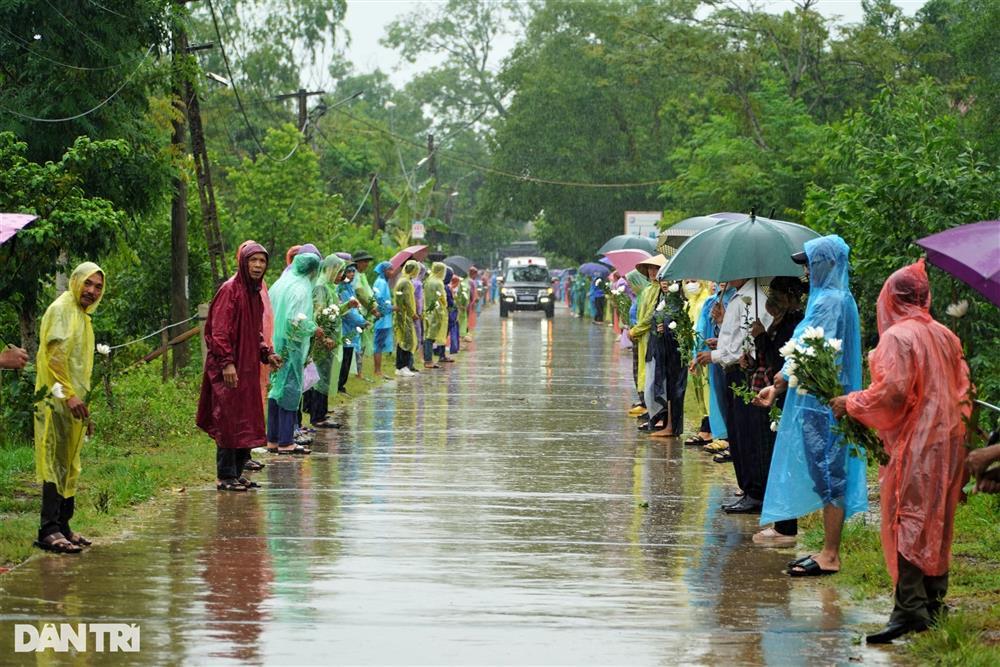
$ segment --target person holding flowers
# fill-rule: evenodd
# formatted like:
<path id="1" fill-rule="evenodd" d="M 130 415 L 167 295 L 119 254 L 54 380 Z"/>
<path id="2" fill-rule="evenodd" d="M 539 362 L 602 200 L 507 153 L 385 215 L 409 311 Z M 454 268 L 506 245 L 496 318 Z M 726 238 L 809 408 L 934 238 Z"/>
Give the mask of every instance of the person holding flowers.
<path id="1" fill-rule="evenodd" d="M 955 514 L 965 480 L 966 424 L 971 411 L 969 370 L 958 337 L 930 315 L 930 287 L 923 260 L 894 272 L 885 282 L 877 303 L 878 345 L 869 355 L 872 382 L 868 388 L 832 399 L 831 405 L 836 416 L 848 416 L 877 431 L 889 458 L 879 469 L 881 508 L 881 541 L 885 562 L 895 586 L 893 610 L 886 628 L 867 637 L 868 643 L 888 643 L 908 633 L 923 631 L 940 616 L 947 588 Z"/>
<path id="2" fill-rule="evenodd" d="M 335 254 L 327 256 L 322 262 L 313 289 L 314 310 L 317 324 L 323 333 L 318 339 L 312 355 L 317 370 L 318 378 L 316 384 L 304 393 L 303 401 L 304 409 L 309 413 L 312 426 L 318 428 L 338 428 L 340 425 L 327 419 L 331 382 L 339 378 L 343 352 L 341 337 L 342 319 L 341 310 L 350 307 L 353 303 L 345 304 L 341 302 L 338 287 L 347 261 Z"/>
<path id="3" fill-rule="evenodd" d="M 394 349 L 393 332 L 393 304 L 392 293 L 389 283 L 393 275 L 393 268 L 390 262 L 384 261 L 377 264 L 374 270 L 378 277 L 372 287 L 376 309 L 381 316 L 374 323 L 373 357 L 374 367 L 374 376 L 382 378 L 382 354 L 392 354 Z"/>
<path id="4" fill-rule="evenodd" d="M 843 523 L 847 517 L 867 509 L 866 459 L 848 454 L 853 445 L 844 442 L 837 429 L 831 409 L 816 396 L 799 387 L 794 365 L 788 356 L 801 347 L 805 356 L 814 345 L 822 344 L 836 350 L 839 360 L 834 381 L 845 393 L 859 389 L 861 378 L 861 348 L 858 309 L 849 288 L 849 247 L 839 236 L 832 235 L 806 241 L 803 252 L 792 257 L 796 262 L 805 264 L 810 283 L 810 292 L 804 317 L 782 351 L 786 360 L 781 372 L 774 377 L 774 384 L 761 390 L 753 404 L 769 409 L 777 396 L 789 390 L 779 423 L 760 524 L 796 518 L 823 509 L 824 543 L 821 551 L 789 562 L 788 575 L 795 577 L 829 575 L 840 571 L 840 544 Z"/>
<path id="5" fill-rule="evenodd" d="M 755 439 L 762 412 L 743 399 L 742 392 L 749 388 L 751 375 L 745 363 L 747 358 L 754 358 L 756 353 L 750 329 L 755 316 L 767 328 L 773 319 L 763 306 L 767 298 L 757 280 L 743 278 L 728 282 L 728 287 L 735 288 L 735 294 L 727 305 L 714 350 L 699 351 L 696 358 L 700 365 L 716 364 L 723 370 L 722 407 L 727 429 L 729 448 L 739 487 L 744 496 L 722 506 L 727 513 L 755 513 L 760 511 L 764 493 L 764 476 L 754 464 L 758 443 Z"/>
<path id="6" fill-rule="evenodd" d="M 662 279 L 657 284 L 659 291 L 653 311 L 652 320 L 653 324 L 646 349 L 646 368 L 645 401 L 649 415 L 646 427 L 650 435 L 672 437 L 679 436 L 683 430 L 683 410 L 688 372 L 682 358 L 678 332 L 683 306 L 679 283 Z M 657 430 L 656 425 L 661 422 L 663 426 Z"/>
<path id="7" fill-rule="evenodd" d="M 86 401 L 91 388 L 95 341 L 90 317 L 101 301 L 105 287 L 105 273 L 96 263 L 84 262 L 75 268 L 69 277 L 69 289 L 57 297 L 45 312 L 41 322 L 36 367 L 36 393 L 47 390 L 48 396 L 35 404 L 34 427 L 36 477 L 42 484 L 41 519 L 36 545 L 43 550 L 74 555 L 92 543 L 71 530 L 69 523 L 74 513 L 77 482 L 81 471 L 80 453 L 85 438 L 93 429 Z"/>
<path id="8" fill-rule="evenodd" d="M 649 405 L 645 402 L 646 372 L 646 357 L 650 331 L 653 326 L 653 315 L 660 292 L 660 287 L 656 279 L 656 274 L 666 263 L 666 257 L 660 254 L 637 264 L 635 270 L 646 277 L 648 283 L 637 296 L 636 322 L 628 331 L 628 337 L 633 343 L 637 356 L 636 387 L 642 398 L 643 406 Z M 646 421 L 639 427 L 648 430 L 648 422 L 649 410 L 647 409 L 637 415 L 640 419 L 646 414 Z"/>
<path id="9" fill-rule="evenodd" d="M 352 262 L 345 267 L 343 277 L 337 287 L 341 302 L 346 305 L 341 310 L 342 325 L 343 355 L 338 382 L 338 393 L 346 393 L 346 384 L 349 378 L 351 365 L 355 352 L 361 349 L 362 343 L 362 336 L 369 324 L 360 311 L 361 305 L 355 291 L 355 279 L 357 272 L 357 266 Z M 358 368 L 362 365 L 360 356 L 357 361 Z"/>
<path id="10" fill-rule="evenodd" d="M 684 441 L 686 445 L 702 446 L 710 443 L 713 439 L 709 415 L 708 372 L 696 364 L 691 364 L 688 369 L 691 376 L 689 382 L 694 393 L 695 403 L 701 416 L 701 420 L 697 434 Z M 692 327 L 694 346 L 692 352 L 696 353 L 701 346 L 701 335 L 699 325 L 704 304 L 713 295 L 713 285 L 710 281 L 698 280 L 684 280 L 683 285 L 684 294 L 687 304 L 686 308 Z"/>
<path id="11" fill-rule="evenodd" d="M 448 312 L 448 339 L 449 343 L 447 351 L 454 355 L 460 352 L 462 331 L 465 325 L 467 314 L 466 308 L 467 300 L 463 291 L 461 278 L 455 274 L 449 266 L 446 271 L 443 281 Z M 436 350 L 442 359 L 442 350 Z"/>
<path id="12" fill-rule="evenodd" d="M 393 299 L 393 334 L 397 346 L 396 355 L 396 368 L 397 376 L 404 377 L 411 377 L 415 374 L 410 368 L 413 364 L 413 354 L 419 348 L 419 341 L 416 327 L 419 322 L 419 318 L 413 281 L 419 274 L 421 265 L 413 260 L 409 260 L 404 264 L 402 275 L 396 283 Z"/>
<path id="13" fill-rule="evenodd" d="M 271 288 L 270 296 L 274 312 L 274 349 L 283 361 L 281 367 L 272 372 L 268 398 L 267 440 L 270 449 L 272 444 L 277 445 L 276 450 L 278 454 L 309 454 L 311 450 L 295 444 L 294 439 L 299 410 L 304 389 L 304 370 L 309 354 L 311 341 L 318 329 L 314 316 L 313 279 L 320 267 L 320 257 L 312 252 L 296 254 L 291 264 Z"/>
<path id="14" fill-rule="evenodd" d="M 433 361 L 433 347 L 446 345 L 448 341 L 448 331 L 449 319 L 444 280 L 447 268 L 443 262 L 433 262 L 429 276 L 424 282 L 424 347 L 423 351 L 424 367 L 428 369 L 440 367 Z"/>

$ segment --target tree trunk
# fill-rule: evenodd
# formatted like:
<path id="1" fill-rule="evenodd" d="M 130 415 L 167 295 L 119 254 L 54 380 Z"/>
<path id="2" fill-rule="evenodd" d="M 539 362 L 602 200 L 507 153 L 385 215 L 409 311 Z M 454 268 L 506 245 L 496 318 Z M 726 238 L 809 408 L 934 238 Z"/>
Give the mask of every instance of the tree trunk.
<path id="1" fill-rule="evenodd" d="M 27 352 L 31 360 L 36 357 L 38 344 L 37 321 L 37 312 L 34 298 L 24 300 L 23 309 L 18 309 L 18 316 L 21 338 L 21 345 Z"/>

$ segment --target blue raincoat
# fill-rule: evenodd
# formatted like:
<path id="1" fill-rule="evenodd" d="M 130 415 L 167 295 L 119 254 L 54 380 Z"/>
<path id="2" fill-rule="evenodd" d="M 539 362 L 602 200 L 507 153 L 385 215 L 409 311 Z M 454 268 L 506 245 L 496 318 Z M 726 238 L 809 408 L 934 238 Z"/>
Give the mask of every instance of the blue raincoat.
<path id="1" fill-rule="evenodd" d="M 373 287 L 374 298 L 377 306 L 382 315 L 379 319 L 375 321 L 374 330 L 388 329 L 392 330 L 392 313 L 393 309 L 392 300 L 392 293 L 388 281 L 385 276 L 385 272 L 392 265 L 385 261 L 378 264 L 374 270 L 378 277 L 375 281 Z"/>
<path id="2" fill-rule="evenodd" d="M 358 328 L 364 328 L 366 320 L 360 313 L 359 308 L 353 308 L 342 313 L 342 324 L 343 346 L 346 348 L 353 348 L 360 347 L 361 343 L 361 335 L 357 331 Z M 346 304 L 350 299 L 356 297 L 356 291 L 353 282 L 342 282 L 338 287 L 338 292 L 342 303 Z"/>
<path id="3" fill-rule="evenodd" d="M 712 371 L 717 366 L 713 364 L 706 368 L 709 386 L 709 417 L 711 432 L 715 439 L 728 439 L 728 431 L 723 415 L 718 395 L 722 389 L 716 390 L 717 379 Z M 704 340 L 717 337 L 718 333 L 718 326 L 711 320 L 711 312 L 714 305 L 720 298 L 720 294 L 717 288 L 715 293 L 708 297 L 704 303 L 696 325 L 696 330 L 702 342 L 696 352 L 710 350 Z"/>
<path id="4" fill-rule="evenodd" d="M 831 411 L 811 395 L 798 395 L 795 390 L 788 390 L 775 445 L 760 523 L 764 524 L 804 516 L 830 504 L 843 508 L 847 517 L 867 509 L 866 459 L 848 455 L 848 449 L 832 431 L 835 421 Z M 810 273 L 810 291 L 805 316 L 793 332 L 793 340 L 799 340 L 806 327 L 822 327 L 826 338 L 839 338 L 842 342 L 841 371 L 840 377 L 844 395 L 861 388 L 861 350 L 859 318 L 856 303 L 849 290 L 849 247 L 839 236 L 831 235 L 806 242 L 804 248 L 808 258 Z"/>

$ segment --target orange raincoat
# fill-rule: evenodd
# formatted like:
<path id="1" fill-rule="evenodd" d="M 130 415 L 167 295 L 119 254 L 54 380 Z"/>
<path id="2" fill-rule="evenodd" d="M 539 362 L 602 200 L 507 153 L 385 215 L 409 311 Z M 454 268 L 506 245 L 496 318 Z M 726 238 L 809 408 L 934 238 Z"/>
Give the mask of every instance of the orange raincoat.
<path id="1" fill-rule="evenodd" d="M 877 430 L 891 459 L 880 471 L 882 517 L 881 534 L 884 557 L 894 583 L 898 578 L 898 554 L 903 556 L 928 576 L 942 576 L 949 570 L 955 513 L 964 481 L 965 421 L 970 409 L 967 399 L 970 381 L 959 338 L 929 315 L 930 287 L 923 260 L 894 272 L 884 285 L 876 307 L 880 342 L 869 355 L 872 383 L 867 389 L 848 394 L 847 414 Z"/>

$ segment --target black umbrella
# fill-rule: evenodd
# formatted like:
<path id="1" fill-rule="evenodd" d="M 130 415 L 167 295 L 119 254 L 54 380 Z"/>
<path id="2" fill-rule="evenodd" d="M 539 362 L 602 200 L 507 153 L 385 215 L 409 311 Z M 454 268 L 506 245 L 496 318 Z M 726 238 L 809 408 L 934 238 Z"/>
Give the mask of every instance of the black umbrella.
<path id="1" fill-rule="evenodd" d="M 445 265 L 449 267 L 458 275 L 463 278 L 468 276 L 469 270 L 474 265 L 472 261 L 463 256 L 456 255 L 454 256 L 446 257 L 443 261 Z"/>

